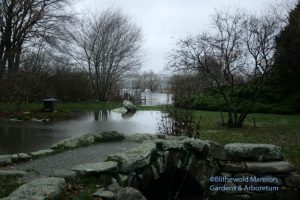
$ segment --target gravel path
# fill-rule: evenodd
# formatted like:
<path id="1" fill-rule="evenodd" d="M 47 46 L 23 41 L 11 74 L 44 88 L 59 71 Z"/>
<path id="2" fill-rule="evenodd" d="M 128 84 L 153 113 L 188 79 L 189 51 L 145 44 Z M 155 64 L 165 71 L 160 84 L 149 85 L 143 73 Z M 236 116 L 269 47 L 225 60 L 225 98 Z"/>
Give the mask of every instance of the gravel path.
<path id="1" fill-rule="evenodd" d="M 10 167 L 9 169 L 22 170 L 30 172 L 25 178 L 26 181 L 31 180 L 39 176 L 51 176 L 55 170 L 67 169 L 71 169 L 71 168 L 80 164 L 87 163 L 104 161 L 108 155 L 120 152 L 131 149 L 131 148 L 136 147 L 139 143 L 127 140 L 122 140 L 124 141 L 116 142 L 101 143 L 99 144 L 80 148 L 61 153 L 31 161 L 18 165 Z"/>

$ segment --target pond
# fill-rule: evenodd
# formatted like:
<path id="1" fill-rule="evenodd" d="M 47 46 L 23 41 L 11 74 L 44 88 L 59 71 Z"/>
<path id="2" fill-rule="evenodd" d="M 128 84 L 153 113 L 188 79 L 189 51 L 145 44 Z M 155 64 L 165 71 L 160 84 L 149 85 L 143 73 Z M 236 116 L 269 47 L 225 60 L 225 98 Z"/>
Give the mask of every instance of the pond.
<path id="1" fill-rule="evenodd" d="M 57 122 L 22 122 L 0 121 L 0 154 L 8 154 L 24 152 L 29 152 L 49 148 L 54 143 L 60 140 L 77 135 L 100 131 L 117 131 L 124 134 L 137 133 L 148 133 L 153 134 L 157 133 L 159 124 L 162 118 L 162 113 L 159 111 L 139 111 L 134 114 L 126 115 L 110 111 L 95 111 L 82 113 L 79 118 Z"/>

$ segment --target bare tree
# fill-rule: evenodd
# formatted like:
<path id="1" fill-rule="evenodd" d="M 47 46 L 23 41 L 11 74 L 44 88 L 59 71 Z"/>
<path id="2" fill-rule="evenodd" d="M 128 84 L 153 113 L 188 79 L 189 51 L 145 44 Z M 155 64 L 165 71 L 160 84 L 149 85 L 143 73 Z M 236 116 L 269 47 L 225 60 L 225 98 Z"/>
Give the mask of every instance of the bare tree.
<path id="1" fill-rule="evenodd" d="M 177 71 L 183 71 L 196 70 L 201 74 L 206 76 L 211 89 L 221 94 L 225 102 L 228 113 L 228 118 L 227 125 L 230 127 L 241 127 L 246 117 L 253 105 L 273 64 L 275 39 L 280 29 L 276 20 L 271 16 L 262 16 L 258 17 L 247 15 L 245 12 L 237 11 L 233 14 L 228 11 L 223 12 L 217 12 L 213 17 L 214 33 L 209 35 L 203 34 L 196 37 L 192 37 L 179 41 L 176 49 L 170 54 L 170 68 Z"/>
<path id="2" fill-rule="evenodd" d="M 162 89 L 161 84 L 161 77 L 158 75 L 160 74 L 154 73 L 151 69 L 150 71 L 146 71 L 141 74 L 138 74 L 133 82 L 134 88 L 137 89 L 141 89 L 139 90 L 144 91 L 147 89 L 148 89 L 152 92 L 154 92 Z"/>
<path id="3" fill-rule="evenodd" d="M 130 19 L 119 11 L 109 9 L 98 15 L 89 18 L 78 25 L 76 32 L 73 36 L 77 51 L 74 57 L 81 61 L 82 65 L 88 69 L 93 89 L 98 99 L 102 101 L 107 101 L 112 95 L 113 87 L 132 70 L 140 65 L 140 53 L 142 37 L 140 28 L 130 21 Z"/>
<path id="4" fill-rule="evenodd" d="M 1 0 L 0 3 L 0 80 L 5 72 L 11 73 L 18 71 L 20 64 L 22 61 L 21 56 L 25 50 L 31 48 L 30 44 L 34 44 L 37 40 L 41 39 L 50 43 L 54 43 L 56 38 L 59 36 L 61 31 L 64 27 L 61 23 L 69 19 L 70 15 L 67 15 L 64 9 L 66 4 L 70 0 Z"/>

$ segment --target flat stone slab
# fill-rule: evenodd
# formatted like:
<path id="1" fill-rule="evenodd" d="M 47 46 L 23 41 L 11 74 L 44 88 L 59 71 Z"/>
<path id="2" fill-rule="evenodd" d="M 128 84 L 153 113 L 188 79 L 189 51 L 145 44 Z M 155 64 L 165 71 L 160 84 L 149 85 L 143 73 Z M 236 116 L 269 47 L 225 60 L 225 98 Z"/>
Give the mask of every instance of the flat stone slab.
<path id="1" fill-rule="evenodd" d="M 63 178 L 68 181 L 72 181 L 76 179 L 76 172 L 68 169 L 57 169 L 59 170 L 55 170 L 52 172 L 52 176 L 55 177 Z"/>
<path id="2" fill-rule="evenodd" d="M 283 156 L 281 152 L 281 148 L 277 146 L 269 144 L 260 144 L 240 143 L 231 143 L 233 144 L 228 144 L 224 146 L 224 149 L 229 158 L 230 159 L 236 161 L 281 161 L 283 160 Z"/>
<path id="3" fill-rule="evenodd" d="M 79 173 L 86 174 L 96 173 L 111 172 L 116 172 L 118 169 L 118 163 L 114 161 L 106 161 L 108 162 L 103 162 L 91 163 L 83 164 L 76 166 L 73 168 L 71 169 Z"/>
<path id="4" fill-rule="evenodd" d="M 210 144 L 207 142 L 202 140 L 196 139 L 189 139 L 191 140 L 187 140 L 186 144 L 185 142 L 185 147 L 188 149 L 190 149 L 196 152 L 202 156 L 204 158 L 208 157 L 210 153 Z"/>
<path id="5" fill-rule="evenodd" d="M 41 150 L 33 152 L 32 152 L 29 154 L 35 157 L 38 157 L 46 155 L 48 155 L 54 152 L 54 150 L 52 149 L 47 149 L 45 150 Z"/>
<path id="6" fill-rule="evenodd" d="M 20 153 L 18 154 L 14 154 L 10 157 L 12 157 L 12 161 L 14 162 L 19 161 L 27 161 L 31 159 L 32 157 L 26 153 Z"/>
<path id="7" fill-rule="evenodd" d="M 127 187 L 122 189 L 117 193 L 116 198 L 116 200 L 146 200 L 146 199 L 142 193 L 138 190 L 134 188 L 130 187 Z"/>
<path id="8" fill-rule="evenodd" d="M 26 171 L 14 170 L 0 170 L 0 176 L 23 176 L 27 174 L 27 173 Z"/>
<path id="9" fill-rule="evenodd" d="M 126 138 L 127 139 L 131 141 L 138 142 L 142 142 L 146 140 L 155 140 L 161 138 L 159 137 L 164 137 L 164 136 L 157 134 L 144 134 L 137 133 L 133 134 L 130 134 L 125 136 Z"/>
<path id="10" fill-rule="evenodd" d="M 244 163 L 224 163 L 222 166 L 222 171 L 227 172 L 233 173 L 242 172 L 246 170 L 246 167 Z"/>
<path id="11" fill-rule="evenodd" d="M 145 141 L 137 147 L 130 150 L 122 153 L 118 153 L 114 155 L 109 156 L 107 160 L 111 161 L 115 161 L 119 163 L 120 169 L 120 171 L 126 173 L 126 172 L 130 172 L 134 170 L 145 166 L 149 164 L 151 155 L 156 149 L 156 146 L 154 142 L 150 141 Z"/>
<path id="12" fill-rule="evenodd" d="M 7 165 L 12 163 L 12 156 L 10 155 L 0 155 L 0 166 L 3 165 Z"/>
<path id="13" fill-rule="evenodd" d="M 296 168 L 288 162 L 286 161 L 279 161 L 277 162 L 246 162 L 245 164 L 248 171 L 255 173 L 262 173 L 260 174 L 269 173 L 267 174 L 274 173 L 287 173 L 292 171 Z"/>
<path id="14" fill-rule="evenodd" d="M 186 139 L 182 140 L 172 139 L 167 140 L 161 139 L 156 139 L 158 140 L 153 140 L 153 142 L 155 142 L 158 148 L 159 149 L 164 151 L 173 150 L 171 149 L 182 150 L 186 150 L 185 144 L 191 140 L 192 139 Z"/>
<path id="15" fill-rule="evenodd" d="M 7 197 L 2 199 L 3 200 L 46 200 L 53 199 L 58 196 L 62 191 L 66 184 L 64 179 L 62 178 L 57 178 L 51 177 L 53 178 L 43 178 L 35 180 L 29 183 L 25 184 L 21 186 L 13 192 Z"/>
<path id="16" fill-rule="evenodd" d="M 57 150 L 66 149 L 73 149 L 78 147 L 87 146 L 96 143 L 114 141 L 119 141 L 124 139 L 125 138 L 123 134 L 118 133 L 114 131 L 110 132 L 107 132 L 91 133 L 73 137 L 60 141 L 57 143 L 51 146 L 51 149 L 59 149 Z"/>
<path id="17" fill-rule="evenodd" d="M 116 194 L 111 191 L 100 190 L 96 191 L 94 194 L 93 192 L 93 197 L 98 197 L 103 198 L 108 200 L 113 199 L 114 199 L 115 195 Z"/>

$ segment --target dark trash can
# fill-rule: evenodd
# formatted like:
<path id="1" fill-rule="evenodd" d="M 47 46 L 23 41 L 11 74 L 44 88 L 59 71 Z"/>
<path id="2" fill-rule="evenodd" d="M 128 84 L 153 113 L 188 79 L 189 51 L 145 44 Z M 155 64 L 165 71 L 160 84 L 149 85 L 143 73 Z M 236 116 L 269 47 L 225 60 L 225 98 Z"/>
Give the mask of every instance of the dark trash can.
<path id="1" fill-rule="evenodd" d="M 53 112 L 54 110 L 54 102 L 58 101 L 56 99 L 51 97 L 48 97 L 43 100 L 44 105 L 44 109 L 42 109 L 46 112 Z"/>

